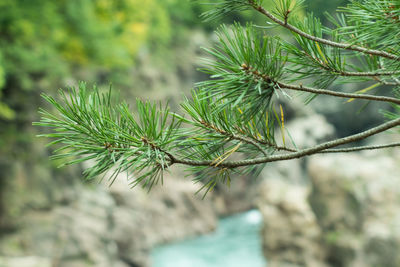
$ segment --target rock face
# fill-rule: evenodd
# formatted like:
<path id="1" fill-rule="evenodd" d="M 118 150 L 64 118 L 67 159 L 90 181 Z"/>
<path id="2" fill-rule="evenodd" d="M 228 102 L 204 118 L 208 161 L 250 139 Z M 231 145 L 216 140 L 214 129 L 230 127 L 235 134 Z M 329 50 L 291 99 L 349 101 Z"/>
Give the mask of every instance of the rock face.
<path id="1" fill-rule="evenodd" d="M 44 259 L 54 266 L 66 267 L 113 266 L 121 267 L 136 266 L 150 266 L 149 253 L 151 248 L 158 244 L 210 232 L 216 227 L 217 216 L 210 198 L 203 200 L 195 193 L 199 188 L 190 181 L 171 177 L 165 177 L 165 184 L 149 193 L 138 188 L 130 189 L 125 177 L 121 177 L 111 188 L 101 185 L 91 188 L 81 187 L 76 194 L 77 198 L 67 205 L 57 206 L 52 210 L 27 213 L 20 231 L 3 236 L 0 245 L 0 253 L 8 256 L 7 261 L 11 261 L 24 260 L 28 262 L 30 258 L 20 258 L 26 255 L 37 255 L 42 258 L 35 258 L 26 265 L 4 265 L 8 266 L 34 266 L 35 261 Z M 1 263 L 7 260 L 0 258 Z"/>
<path id="2" fill-rule="evenodd" d="M 333 126 L 327 122 L 324 116 L 317 114 L 310 114 L 310 115 L 297 118 L 289 122 L 286 127 L 290 134 L 293 140 L 295 140 L 297 147 L 302 148 L 313 146 L 322 141 L 324 141 L 331 137 L 335 135 L 335 130 Z"/>
<path id="3" fill-rule="evenodd" d="M 228 186 L 226 184 L 218 185 L 218 187 L 214 189 L 213 193 L 210 197 L 212 198 L 214 208 L 219 216 L 225 216 L 246 211 L 256 208 L 257 202 L 256 204 L 257 197 L 259 190 L 259 186 L 262 179 L 256 179 L 250 176 L 242 176 L 238 177 L 235 177 L 233 182 Z"/>
<path id="4" fill-rule="evenodd" d="M 400 190 L 400 151 L 395 149 L 390 150 L 355 153 L 316 155 L 306 159 L 279 162 L 267 165 L 261 176 L 264 180 L 259 193 L 259 208 L 263 215 L 264 223 L 262 235 L 264 252 L 270 266 L 303 266 L 372 267 L 400 267 Z M 335 135 L 333 128 L 324 117 L 305 110 L 302 115 L 293 117 L 286 126 L 298 148 L 308 147 L 324 141 Z M 390 143 L 386 135 L 383 140 L 375 140 L 375 143 Z"/>
<path id="5" fill-rule="evenodd" d="M 325 255 L 324 247 L 320 246 L 322 239 L 322 234 L 315 216 L 307 202 L 308 188 L 304 186 L 296 185 L 291 184 L 280 179 L 269 179 L 260 187 L 263 193 L 260 197 L 260 203 L 262 203 L 259 208 L 263 216 L 264 224 L 262 232 L 263 244 L 263 250 L 268 262 L 268 266 L 274 267 L 285 266 L 307 266 L 314 267 L 325 266 L 323 262 Z"/>
<path id="6" fill-rule="evenodd" d="M 172 173 L 164 175 L 164 184 L 154 187 L 150 193 L 140 188 L 131 189 L 125 175 L 119 176 L 110 188 L 103 184 L 85 185 L 77 184 L 73 187 L 66 187 L 58 201 L 50 208 L 29 211 L 25 213 L 18 227 L 15 231 L 3 234 L 0 239 L 0 267 L 38 266 L 79 267 L 130 267 L 137 266 L 144 267 L 151 266 L 149 255 L 151 250 L 154 246 L 168 242 L 176 241 L 211 232 L 216 228 L 218 216 L 240 211 L 254 207 L 254 200 L 249 197 L 258 186 L 241 177 L 234 186 L 232 191 L 220 188 L 219 191 L 209 193 L 206 198 L 202 200 L 202 194 L 196 194 L 202 185 L 194 183 L 188 178 L 184 179 L 182 173 Z M 13 264 L 21 262 L 25 264 Z"/>
<path id="7" fill-rule="evenodd" d="M 400 168 L 400 159 L 387 152 L 373 152 L 366 154 L 353 154 L 321 156 L 315 157 L 309 161 L 308 170 L 313 186 L 310 202 L 325 236 L 326 244 L 329 250 L 328 261 L 339 266 L 385 266 L 390 267 L 400 266 L 400 256 L 398 252 L 400 248 L 400 192 L 399 188 Z"/>
<path id="8" fill-rule="evenodd" d="M 46 258 L 42 258 L 34 256 L 28 256 L 24 257 L 0 257 L 0 266 L 11 267 L 15 266 L 32 267 L 52 267 L 51 262 L 50 260 Z"/>
<path id="9" fill-rule="evenodd" d="M 260 190 L 259 206 L 264 218 L 263 236 L 264 244 L 264 252 L 271 266 L 322 266 L 355 267 L 395 267 L 400 266 L 400 257 L 398 252 L 400 248 L 400 191 L 399 187 L 400 171 L 400 156 L 393 151 L 372 151 L 368 153 L 356 153 L 323 155 L 311 157 L 306 164 L 306 175 L 309 179 L 311 184 L 294 184 L 295 178 L 279 175 L 280 172 L 271 172 L 275 177 L 268 176 Z M 291 171 L 286 173 L 296 175 L 296 172 Z"/>

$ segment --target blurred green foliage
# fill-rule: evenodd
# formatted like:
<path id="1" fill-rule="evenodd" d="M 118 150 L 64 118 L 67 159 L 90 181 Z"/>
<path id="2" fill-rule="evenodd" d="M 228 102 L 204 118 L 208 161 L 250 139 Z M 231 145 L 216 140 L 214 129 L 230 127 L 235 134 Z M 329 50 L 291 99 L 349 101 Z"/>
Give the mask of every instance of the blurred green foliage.
<path id="1" fill-rule="evenodd" d="M 48 175 L 52 180 L 44 183 L 51 184 L 56 180 L 53 167 L 48 165 L 47 150 L 35 148 L 38 140 L 34 138 L 37 130 L 32 128 L 32 121 L 37 121 L 37 108 L 43 105 L 40 95 L 44 91 L 51 95 L 60 87 L 65 87 L 81 79 L 100 85 L 113 82 L 115 86 L 121 89 L 120 85 L 133 86 L 132 69 L 138 63 L 137 59 L 143 50 L 151 56 L 167 63 L 168 69 L 175 69 L 172 54 L 187 45 L 187 40 L 195 27 L 208 32 L 214 30 L 220 22 L 201 23 L 199 15 L 209 7 L 190 0 L 14 0 L 0 0 L 0 184 L 0 221 L 11 214 L 15 217 L 22 212 L 19 207 L 30 201 L 25 198 L 19 202 L 18 207 L 7 205 L 13 199 L 31 194 L 21 194 L 21 188 L 31 191 L 38 190 L 43 185 L 34 181 L 39 179 L 32 170 L 33 166 L 47 168 L 54 174 Z M 232 14 L 221 22 L 230 22 L 234 19 L 244 21 L 252 15 L 248 14 Z M 109 76 L 103 79 L 98 79 L 104 72 Z M 18 167 L 26 176 L 19 174 Z M 19 180 L 15 177 L 27 177 Z"/>
<path id="2" fill-rule="evenodd" d="M 128 67 L 133 63 L 133 59 L 141 45 L 151 38 L 157 43 L 167 42 L 170 35 L 170 25 L 168 18 L 167 11 L 155 1 L 125 0 L 116 1 L 110 0 L 62 0 L 58 1 L 46 0 L 5 0 L 0 2 L 0 31 L 1 35 L 0 48 L 2 55 L 1 67 L 2 71 L 0 86 L 4 87 L 7 83 L 3 80 L 13 81 L 12 86 L 27 90 L 32 88 L 39 75 L 48 78 L 59 79 L 68 72 L 71 67 L 90 65 L 101 65 L 107 67 Z M 155 31 L 161 33 L 156 35 Z"/>
<path id="3" fill-rule="evenodd" d="M 149 0 L 145 1 L 137 0 L 62 0 L 58 1 L 46 0 L 1 0 L 0 5 L 0 89 L 8 85 L 25 90 L 31 90 L 37 80 L 43 77 L 50 80 L 49 84 L 66 76 L 77 66 L 81 67 L 100 66 L 108 68 L 127 68 L 134 64 L 134 59 L 140 48 L 145 45 L 149 47 L 156 52 L 169 45 L 171 40 L 179 36 L 184 28 L 199 24 L 198 15 L 206 8 L 198 4 L 194 4 L 190 1 L 166 0 Z M 212 28 L 209 24 L 204 27 Z M 5 117 L 2 112 L 0 116 Z"/>
<path id="4" fill-rule="evenodd" d="M 31 126 L 32 121 L 36 121 L 37 109 L 40 104 L 40 93 L 54 91 L 60 87 L 65 87 L 68 79 L 73 81 L 79 79 L 80 72 L 96 72 L 100 68 L 106 68 L 117 72 L 132 67 L 139 49 L 151 43 L 154 48 L 167 45 L 171 38 L 171 17 L 166 7 L 175 1 L 138 0 L 0 0 L 0 181 L 0 226 L 8 223 L 3 221 L 18 217 L 22 212 L 22 208 L 33 201 L 29 197 L 34 192 L 40 192 L 44 195 L 49 194 L 43 191 L 44 185 L 53 185 L 57 176 L 45 159 L 47 153 L 42 147 L 39 151 L 35 145 L 39 140 L 34 140 L 35 130 Z M 35 168 L 48 169 L 48 175 L 35 175 Z M 49 177 L 49 181 L 35 182 L 43 180 L 43 177 Z M 11 201 L 17 198 L 21 201 Z"/>
<path id="5" fill-rule="evenodd" d="M 313 12 L 316 16 L 321 18 L 323 21 L 325 18 L 324 13 L 326 12 L 332 15 L 335 13 L 337 8 L 343 6 L 345 6 L 348 2 L 349 4 L 349 0 L 333 0 L 329 1 L 323 0 L 307 0 L 306 3 L 306 8 L 308 12 Z"/>

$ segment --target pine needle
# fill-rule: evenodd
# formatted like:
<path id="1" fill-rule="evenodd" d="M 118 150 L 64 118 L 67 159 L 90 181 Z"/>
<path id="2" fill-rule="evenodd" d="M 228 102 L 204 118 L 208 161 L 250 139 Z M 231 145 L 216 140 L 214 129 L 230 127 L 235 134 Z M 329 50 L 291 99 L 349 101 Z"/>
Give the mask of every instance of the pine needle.
<path id="1" fill-rule="evenodd" d="M 356 92 L 354 93 L 362 94 L 367 92 L 379 86 L 380 85 L 382 84 L 380 83 L 376 83 L 368 87 L 363 89 Z M 347 103 L 349 103 L 355 100 L 356 99 L 352 98 L 348 100 Z"/>

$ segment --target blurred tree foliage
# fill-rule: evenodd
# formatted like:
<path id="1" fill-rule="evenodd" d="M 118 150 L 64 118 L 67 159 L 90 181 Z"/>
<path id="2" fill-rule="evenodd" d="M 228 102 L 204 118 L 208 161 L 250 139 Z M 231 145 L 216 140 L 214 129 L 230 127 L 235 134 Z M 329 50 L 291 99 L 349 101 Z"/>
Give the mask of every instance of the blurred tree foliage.
<path id="1" fill-rule="evenodd" d="M 337 7 L 341 6 L 345 6 L 349 1 L 350 0 L 333 0 L 329 1 L 323 0 L 306 0 L 306 5 L 307 11 L 312 12 L 318 17 L 324 20 L 325 17 L 324 14 L 326 12 L 332 15 L 336 12 Z"/>
<path id="2" fill-rule="evenodd" d="M 150 38 L 154 38 L 155 42 L 165 43 L 170 36 L 170 25 L 168 18 L 167 11 L 155 1 L 125 0 L 116 1 L 110 0 L 67 0 L 56 1 L 46 0 L 5 0 L 0 3 L 0 25 L 1 39 L 0 48 L 3 56 L 2 65 L 2 86 L 7 85 L 3 80 L 13 81 L 12 85 L 25 90 L 31 89 L 38 76 L 59 79 L 72 66 L 99 65 L 111 67 L 131 66 L 134 57 L 140 46 Z M 155 31 L 161 33 L 156 36 Z"/>
<path id="3" fill-rule="evenodd" d="M 151 43 L 154 48 L 167 45 L 171 38 L 171 16 L 168 8 L 179 1 L 139 0 L 58 0 L 0 0 L 0 168 L 0 225 L 4 224 L 8 217 L 18 217 L 24 204 L 29 202 L 26 197 L 45 185 L 51 187 L 52 181 L 42 181 L 43 172 L 31 171 L 39 166 L 51 167 L 44 159 L 46 152 L 36 148 L 33 139 L 35 133 L 30 124 L 35 119 L 40 93 L 47 92 L 66 86 L 66 79 L 76 80 L 80 72 L 95 72 L 100 68 L 107 68 L 114 71 L 130 68 L 134 63 L 134 59 L 141 47 Z M 18 168 L 29 174 L 25 181 Z M 24 194 L 22 187 L 31 193 Z"/>
<path id="4" fill-rule="evenodd" d="M 191 1 L 167 0 L 150 0 L 146 1 L 136 0 L 62 0 L 58 1 L 46 0 L 2 0 L 0 4 L 0 89 L 29 91 L 37 87 L 37 82 L 46 78 L 47 88 L 56 88 L 63 77 L 67 77 L 76 67 L 95 68 L 100 66 L 104 68 L 128 68 L 134 64 L 134 59 L 141 47 L 145 45 L 151 48 L 152 53 L 165 52 L 165 48 L 171 46 L 171 39 L 175 43 L 183 37 L 188 30 L 195 25 L 200 25 L 198 15 L 204 11 L 204 7 Z M 15 115 L 3 92 L 2 103 L 0 107 L 0 116 L 4 119 L 12 119 Z M 238 14 L 233 14 L 226 20 L 241 19 Z M 214 28 L 213 24 L 203 24 L 204 28 L 209 30 Z"/>
<path id="5" fill-rule="evenodd" d="M 220 22 L 201 23 L 200 15 L 207 7 L 190 0 L 12 0 L 0 0 L 0 185 L 0 226 L 2 214 L 4 219 L 12 210 L 15 218 L 21 211 L 9 206 L 5 207 L 4 203 L 11 203 L 13 194 L 18 199 L 22 194 L 20 188 L 24 183 L 15 179 L 15 165 L 19 164 L 30 177 L 25 185 L 26 189 L 32 191 L 44 184 L 32 185 L 37 177 L 29 170 L 33 166 L 42 166 L 49 165 L 43 148 L 36 148 L 33 139 L 35 132 L 30 123 L 37 120 L 37 108 L 42 101 L 39 96 L 43 91 L 50 94 L 58 88 L 65 87 L 72 81 L 82 79 L 82 73 L 96 77 L 96 73 L 106 70 L 114 76 L 110 80 L 100 81 L 84 77 L 97 83 L 108 82 L 129 84 L 132 78 L 129 71 L 135 64 L 135 60 L 143 47 L 151 52 L 151 57 L 167 61 L 175 49 L 181 48 L 195 27 L 209 32 L 215 29 Z M 250 14 L 233 13 L 225 18 L 223 22 L 242 21 L 250 18 Z"/>

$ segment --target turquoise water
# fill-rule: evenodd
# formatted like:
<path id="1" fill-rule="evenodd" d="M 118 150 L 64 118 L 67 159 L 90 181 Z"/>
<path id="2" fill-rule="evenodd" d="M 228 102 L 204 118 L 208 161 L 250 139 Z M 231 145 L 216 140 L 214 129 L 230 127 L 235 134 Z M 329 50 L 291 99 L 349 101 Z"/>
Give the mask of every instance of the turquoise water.
<path id="1" fill-rule="evenodd" d="M 241 267 L 245 266 L 258 267 L 262 267 L 266 266 L 266 262 L 262 254 L 261 240 L 259 235 L 262 220 L 259 211 L 254 210 L 221 219 L 215 232 L 190 240 L 164 245 L 153 249 L 151 257 L 152 257 L 153 267 Z"/>

